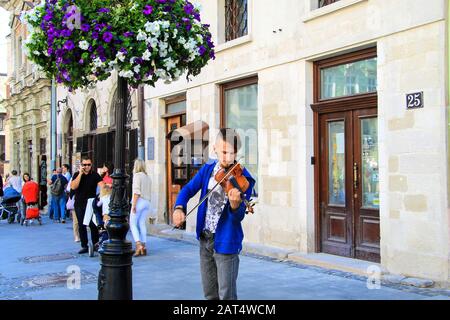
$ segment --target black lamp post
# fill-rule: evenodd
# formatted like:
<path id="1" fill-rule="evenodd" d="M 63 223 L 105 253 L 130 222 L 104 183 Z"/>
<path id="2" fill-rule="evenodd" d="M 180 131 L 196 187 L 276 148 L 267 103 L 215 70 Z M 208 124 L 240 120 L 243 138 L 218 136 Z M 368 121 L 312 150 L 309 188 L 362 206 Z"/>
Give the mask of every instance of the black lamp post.
<path id="1" fill-rule="evenodd" d="M 129 177 L 125 171 L 125 124 L 126 110 L 128 95 L 128 87 L 126 79 L 118 76 L 118 102 L 115 112 L 116 124 L 114 164 L 115 168 L 112 176 L 113 180 L 113 187 L 110 204 L 110 220 L 106 227 L 109 236 L 109 240 L 105 241 L 99 251 L 101 258 L 101 268 L 98 279 L 98 300 L 132 300 L 132 256 L 133 252 L 131 242 L 125 239 L 129 228 L 127 218 L 129 214 L 129 207 L 128 198 L 126 192 L 126 182 Z"/>

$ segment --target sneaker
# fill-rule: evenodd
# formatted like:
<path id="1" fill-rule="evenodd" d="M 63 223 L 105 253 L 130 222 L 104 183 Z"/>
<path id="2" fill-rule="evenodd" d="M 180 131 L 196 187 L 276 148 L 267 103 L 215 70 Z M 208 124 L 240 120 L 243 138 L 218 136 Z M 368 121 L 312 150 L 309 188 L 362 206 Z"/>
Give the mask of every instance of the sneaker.
<path id="1" fill-rule="evenodd" d="M 83 249 L 79 250 L 78 254 L 83 254 L 88 253 L 89 249 L 88 251 L 88 248 L 81 248 Z"/>
<path id="2" fill-rule="evenodd" d="M 63 224 L 65 224 L 65 219 L 62 219 L 61 222 Z"/>
<path id="3" fill-rule="evenodd" d="M 74 242 L 79 243 L 80 241 L 80 239 L 75 239 Z"/>

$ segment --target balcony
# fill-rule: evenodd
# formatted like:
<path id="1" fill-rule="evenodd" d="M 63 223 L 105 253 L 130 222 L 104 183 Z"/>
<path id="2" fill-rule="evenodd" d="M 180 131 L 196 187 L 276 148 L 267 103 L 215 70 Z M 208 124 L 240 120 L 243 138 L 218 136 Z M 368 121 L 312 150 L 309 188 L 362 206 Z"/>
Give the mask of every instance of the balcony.
<path id="1" fill-rule="evenodd" d="M 341 1 L 339 0 L 318 0 L 318 8 L 321 8 L 336 2 Z"/>

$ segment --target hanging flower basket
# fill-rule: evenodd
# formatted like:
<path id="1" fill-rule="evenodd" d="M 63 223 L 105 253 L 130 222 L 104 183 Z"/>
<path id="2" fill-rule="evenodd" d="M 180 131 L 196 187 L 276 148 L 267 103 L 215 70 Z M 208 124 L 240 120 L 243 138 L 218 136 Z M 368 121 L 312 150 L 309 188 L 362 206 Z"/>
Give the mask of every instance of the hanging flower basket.
<path id="1" fill-rule="evenodd" d="M 24 46 L 27 57 L 32 61 L 51 78 L 55 77 L 56 81 L 72 90 L 93 85 L 98 81 L 107 79 L 113 70 L 118 70 L 119 76 L 126 79 L 129 84 L 135 87 L 140 84 L 148 84 L 154 86 L 155 82 L 161 79 L 169 83 L 177 80 L 184 74 L 189 81 L 189 76 L 196 76 L 210 59 L 214 59 L 214 46 L 208 24 L 202 24 L 199 9 L 187 0 L 128 0 L 124 1 L 92 0 L 43 0 L 39 5 L 21 15 L 21 20 L 27 24 L 29 34 Z"/>

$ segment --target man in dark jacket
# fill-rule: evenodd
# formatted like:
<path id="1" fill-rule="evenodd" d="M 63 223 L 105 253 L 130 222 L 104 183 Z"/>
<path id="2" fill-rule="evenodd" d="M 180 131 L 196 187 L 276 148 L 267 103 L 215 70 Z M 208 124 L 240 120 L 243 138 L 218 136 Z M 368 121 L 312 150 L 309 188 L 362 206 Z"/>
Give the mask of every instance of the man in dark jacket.
<path id="1" fill-rule="evenodd" d="M 200 242 L 200 260 L 203 289 L 205 298 L 209 300 L 237 300 L 236 284 L 239 265 L 239 254 L 242 248 L 243 234 L 241 223 L 245 216 L 246 206 L 242 200 L 240 191 L 234 188 L 226 195 L 222 187 L 218 186 L 198 208 L 196 229 L 197 238 Z M 196 175 L 180 192 L 177 199 L 173 216 L 173 222 L 176 226 L 180 226 L 184 223 L 186 210 L 188 201 L 201 189 L 201 199 L 216 185 L 215 174 L 222 168 L 228 168 L 235 163 L 237 154 L 240 147 L 240 138 L 234 129 L 220 129 L 214 148 L 218 160 L 210 161 L 203 166 Z M 249 200 L 255 183 L 249 172 L 244 168 L 243 173 L 250 185 L 245 194 L 246 199 Z"/>
<path id="2" fill-rule="evenodd" d="M 89 198 L 95 198 L 96 194 L 97 186 L 101 184 L 102 182 L 100 175 L 92 170 L 92 160 L 88 157 L 84 157 L 82 160 L 80 171 L 75 173 L 72 178 L 71 187 L 74 191 L 75 195 L 75 201 L 74 205 L 79 227 L 79 231 L 81 243 L 81 249 L 78 254 L 88 253 L 88 246 L 87 227 L 83 224 L 87 203 Z M 98 230 L 94 223 L 93 223 L 91 219 L 89 227 L 91 231 L 91 240 L 94 246 L 99 240 L 99 235 Z"/>

